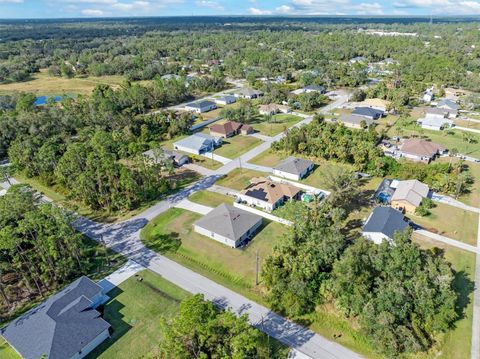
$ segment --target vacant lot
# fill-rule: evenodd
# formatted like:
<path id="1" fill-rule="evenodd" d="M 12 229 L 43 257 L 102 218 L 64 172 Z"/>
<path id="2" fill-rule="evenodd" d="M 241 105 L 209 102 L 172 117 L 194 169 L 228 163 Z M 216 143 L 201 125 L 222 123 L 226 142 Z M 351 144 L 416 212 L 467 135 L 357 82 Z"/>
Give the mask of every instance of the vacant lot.
<path id="1" fill-rule="evenodd" d="M 46 70 L 41 70 L 41 72 L 34 75 L 32 80 L 28 81 L 0 85 L 0 94 L 10 94 L 16 92 L 28 92 L 40 95 L 61 95 L 65 94 L 70 95 L 78 95 L 76 94 L 86 95 L 90 94 L 95 87 L 100 84 L 107 84 L 115 87 L 120 85 L 125 79 L 121 76 L 109 76 L 97 77 L 75 78 L 70 79 L 66 78 L 49 76 Z"/>
<path id="2" fill-rule="evenodd" d="M 274 245 L 278 243 L 288 228 L 278 223 L 267 222 L 266 219 L 263 227 L 246 248 L 234 249 L 194 232 L 192 224 L 202 216 L 182 209 L 173 208 L 157 217 L 144 228 L 141 233 L 142 240 L 148 247 L 181 263 L 194 270 L 199 271 L 203 274 L 228 286 L 238 286 L 248 290 L 255 285 L 256 257 L 257 252 L 261 262 L 271 253 Z"/>
<path id="3" fill-rule="evenodd" d="M 224 139 L 222 146 L 215 150 L 214 153 L 227 158 L 234 159 L 246 152 L 259 145 L 262 141 L 254 137 L 248 136 L 238 135 L 230 138 Z"/>
<path id="4" fill-rule="evenodd" d="M 302 117 L 297 116 L 288 114 L 278 114 L 273 116 L 271 123 L 267 122 L 263 116 L 259 117 L 256 121 L 251 123 L 255 130 L 259 132 L 264 135 L 270 136 L 274 136 L 278 134 L 292 126 L 302 120 Z"/>
<path id="5" fill-rule="evenodd" d="M 428 355 L 418 356 L 418 358 L 430 358 L 461 359 L 470 357 L 472 320 L 473 304 L 473 290 L 475 263 L 475 254 L 430 240 L 430 239 L 414 234 L 414 240 L 425 248 L 431 248 L 436 247 L 442 250 L 447 261 L 449 261 L 456 273 L 455 277 L 454 286 L 455 290 L 459 293 L 459 299 L 457 312 L 460 318 L 455 324 L 454 328 L 440 338 L 440 345 Z"/>
<path id="6" fill-rule="evenodd" d="M 237 168 L 221 179 L 216 183 L 219 185 L 233 189 L 237 190 L 241 190 L 250 184 L 250 180 L 255 177 L 263 177 L 269 174 L 261 172 L 247 169 L 243 169 Z"/>
<path id="7" fill-rule="evenodd" d="M 112 325 L 113 331 L 112 336 L 87 357 L 92 358 L 120 358 L 139 358 L 150 353 L 154 353 L 162 337 L 161 329 L 159 323 L 161 319 L 169 319 L 174 317 L 178 311 L 180 301 L 187 297 L 188 293 L 150 271 L 141 271 L 137 276 L 130 278 L 108 293 L 111 299 L 105 306 L 104 318 Z M 143 280 L 139 281 L 140 276 Z"/>
<path id="8" fill-rule="evenodd" d="M 232 204 L 234 199 L 233 197 L 205 190 L 199 191 L 190 196 L 189 199 L 193 202 L 212 207 L 216 207 L 221 204 L 225 203 Z"/>
<path id="9" fill-rule="evenodd" d="M 270 149 L 268 150 L 263 152 L 259 155 L 255 157 L 250 161 L 249 162 L 253 164 L 270 167 L 275 167 L 279 162 L 287 157 L 287 156 L 283 154 L 277 153 Z"/>
<path id="10" fill-rule="evenodd" d="M 462 127 L 469 128 L 473 129 L 480 130 L 480 122 L 474 121 L 464 120 L 456 119 L 454 122 L 456 126 L 460 126 Z"/>
<path id="11" fill-rule="evenodd" d="M 408 216 L 413 222 L 421 226 L 425 229 L 432 232 L 473 245 L 476 245 L 477 238 L 478 218 L 478 214 L 473 212 L 467 211 L 441 203 L 436 203 L 436 207 L 431 209 L 431 214 L 424 217 L 413 215 Z"/>

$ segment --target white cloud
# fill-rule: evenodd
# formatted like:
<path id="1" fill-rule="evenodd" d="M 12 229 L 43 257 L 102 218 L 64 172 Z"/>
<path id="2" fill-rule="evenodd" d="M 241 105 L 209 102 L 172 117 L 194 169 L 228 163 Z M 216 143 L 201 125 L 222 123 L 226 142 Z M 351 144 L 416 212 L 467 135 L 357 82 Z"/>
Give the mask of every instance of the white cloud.
<path id="1" fill-rule="evenodd" d="M 252 7 L 248 9 L 249 13 L 253 15 L 271 15 L 273 12 L 269 10 L 264 10 L 257 8 Z"/>
<path id="2" fill-rule="evenodd" d="M 81 10 L 81 14 L 87 16 L 98 17 L 103 16 L 105 15 L 103 11 L 96 9 L 83 9 L 85 10 Z"/>
<path id="3" fill-rule="evenodd" d="M 355 5 L 351 7 L 355 10 L 358 15 L 380 15 L 384 14 L 383 7 L 383 6 L 378 3 L 360 3 L 362 4 Z"/>
<path id="4" fill-rule="evenodd" d="M 197 0 L 196 3 L 196 5 L 201 7 L 205 7 L 218 10 L 224 10 L 224 7 L 216 1 L 210 0 Z"/>
<path id="5" fill-rule="evenodd" d="M 480 1 L 468 0 L 405 0 L 401 1 L 394 2 L 394 7 L 402 9 L 407 9 L 412 8 L 422 9 L 424 12 L 439 15 L 476 15 L 480 14 Z"/>
<path id="6" fill-rule="evenodd" d="M 284 14 L 290 14 L 294 12 L 294 10 L 291 6 L 285 5 L 283 5 L 276 8 L 276 12 Z"/>

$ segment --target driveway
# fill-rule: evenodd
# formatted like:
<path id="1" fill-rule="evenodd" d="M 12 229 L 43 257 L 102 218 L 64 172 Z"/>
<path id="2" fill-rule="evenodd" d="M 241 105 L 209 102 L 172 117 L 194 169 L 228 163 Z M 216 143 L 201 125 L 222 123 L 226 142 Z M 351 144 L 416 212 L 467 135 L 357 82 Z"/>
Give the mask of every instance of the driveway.
<path id="1" fill-rule="evenodd" d="M 175 205 L 176 208 L 179 208 L 188 210 L 199 214 L 204 215 L 208 214 L 213 208 L 211 207 L 205 206 L 191 201 L 187 199 L 184 199 Z"/>
<path id="2" fill-rule="evenodd" d="M 480 213 L 480 209 L 472 206 L 467 205 L 449 196 L 444 195 L 437 193 L 433 193 L 431 199 L 434 201 L 452 206 L 465 210 L 477 213 Z"/>

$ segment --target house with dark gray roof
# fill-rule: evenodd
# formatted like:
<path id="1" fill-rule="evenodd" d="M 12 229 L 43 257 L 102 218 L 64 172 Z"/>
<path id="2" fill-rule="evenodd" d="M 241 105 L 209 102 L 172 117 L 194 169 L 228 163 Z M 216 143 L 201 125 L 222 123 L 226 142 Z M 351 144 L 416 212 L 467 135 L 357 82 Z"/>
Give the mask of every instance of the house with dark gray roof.
<path id="1" fill-rule="evenodd" d="M 380 118 L 384 115 L 384 111 L 375 108 L 369 107 L 356 107 L 352 113 L 352 115 L 355 115 L 364 117 L 372 120 L 376 120 Z"/>
<path id="2" fill-rule="evenodd" d="M 72 283 L 64 289 L 51 297 L 41 304 L 14 320 L 0 331 L 0 333 L 5 339 L 17 352 L 20 356 L 26 359 L 38 359 L 44 356 L 50 359 L 79 359 L 84 357 L 109 337 L 110 324 L 104 320 L 96 309 L 109 299 L 100 286 L 88 278 L 83 276 Z"/>
<path id="3" fill-rule="evenodd" d="M 346 127 L 358 129 L 363 129 L 367 128 L 373 124 L 374 124 L 374 120 L 362 116 L 354 115 L 342 115 L 339 119 L 338 121 L 346 126 Z"/>
<path id="4" fill-rule="evenodd" d="M 314 163 L 311 161 L 305 159 L 293 157 L 289 157 L 279 163 L 273 170 L 273 174 L 281 177 L 289 179 L 298 181 L 303 178 L 307 176 L 314 168 Z"/>
<path id="5" fill-rule="evenodd" d="M 221 204 L 193 224 L 195 232 L 208 237 L 234 248 L 238 247 L 247 240 L 251 238 L 262 224 L 262 217 L 238 208 L 225 204 Z"/>
<path id="6" fill-rule="evenodd" d="M 384 240 L 392 241 L 396 232 L 402 232 L 410 226 L 401 212 L 391 207 L 376 207 L 369 216 L 364 226 L 363 225 L 362 235 L 366 238 L 373 241 L 374 243 L 379 244 Z"/>

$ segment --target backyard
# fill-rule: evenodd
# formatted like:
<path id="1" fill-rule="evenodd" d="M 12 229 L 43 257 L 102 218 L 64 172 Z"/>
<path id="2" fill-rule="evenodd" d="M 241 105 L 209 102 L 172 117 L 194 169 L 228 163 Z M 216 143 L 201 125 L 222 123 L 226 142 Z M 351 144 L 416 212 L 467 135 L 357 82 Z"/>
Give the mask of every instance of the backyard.
<path id="1" fill-rule="evenodd" d="M 264 135 L 269 136 L 274 136 L 280 133 L 289 128 L 297 123 L 302 120 L 302 117 L 297 116 L 289 114 L 279 114 L 272 116 L 272 120 L 270 123 L 265 120 L 265 117 L 261 116 L 257 119 L 250 123 L 254 129 Z"/>

